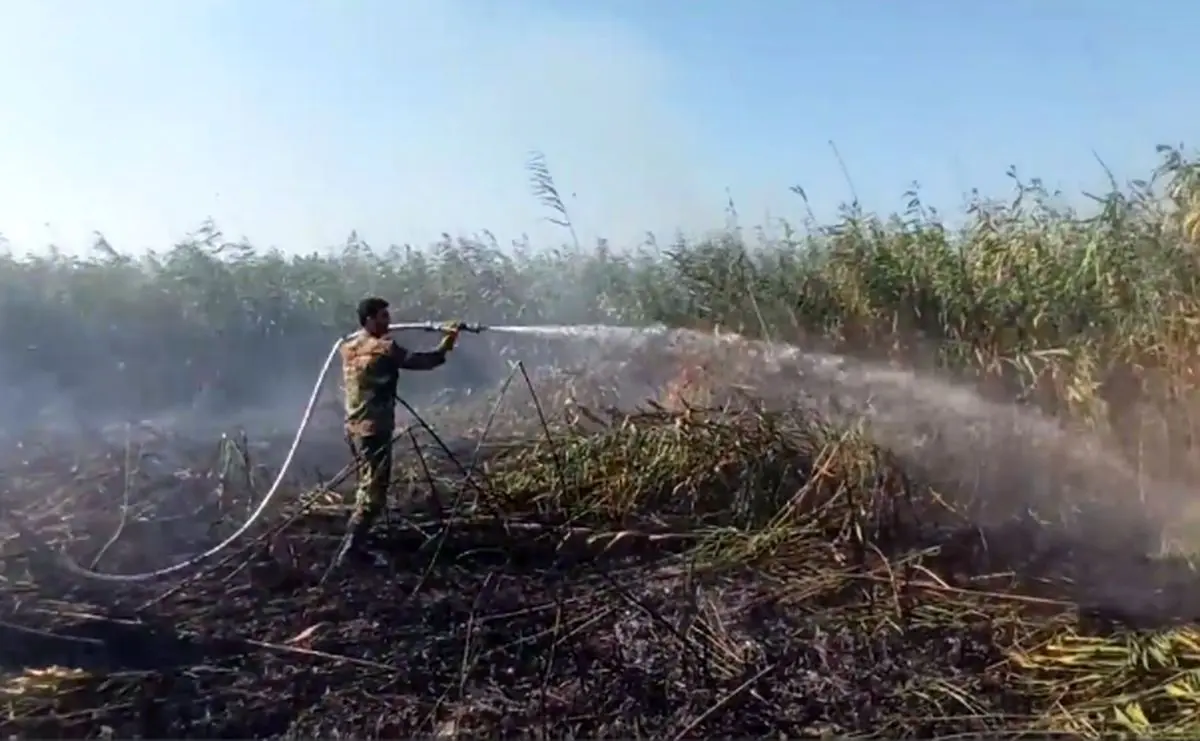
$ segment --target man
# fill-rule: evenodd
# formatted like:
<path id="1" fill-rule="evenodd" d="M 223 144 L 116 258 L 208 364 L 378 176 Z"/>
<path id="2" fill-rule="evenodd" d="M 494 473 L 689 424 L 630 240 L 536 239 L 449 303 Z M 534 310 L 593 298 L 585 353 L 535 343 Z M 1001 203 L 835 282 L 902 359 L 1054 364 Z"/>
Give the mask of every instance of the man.
<path id="1" fill-rule="evenodd" d="M 339 563 L 350 553 L 359 553 L 362 541 L 385 506 L 392 469 L 392 438 L 395 430 L 394 407 L 400 370 L 427 371 L 445 364 L 447 354 L 454 349 L 462 324 L 447 325 L 445 336 L 436 349 L 428 352 L 410 352 L 389 337 L 390 314 L 388 301 L 372 296 L 361 301 L 356 308 L 361 329 L 341 344 L 345 397 L 346 431 L 357 456 L 358 480 L 353 513 L 349 522 L 347 536 L 335 563 Z"/>

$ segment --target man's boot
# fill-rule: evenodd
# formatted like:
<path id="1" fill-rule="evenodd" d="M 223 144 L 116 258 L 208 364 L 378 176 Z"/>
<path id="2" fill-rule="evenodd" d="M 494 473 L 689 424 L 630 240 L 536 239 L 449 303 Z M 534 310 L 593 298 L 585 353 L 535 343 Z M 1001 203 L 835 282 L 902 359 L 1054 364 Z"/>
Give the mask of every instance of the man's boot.
<path id="1" fill-rule="evenodd" d="M 322 582 L 330 576 L 334 571 L 338 570 L 344 565 L 353 563 L 366 564 L 373 564 L 376 560 L 366 551 L 365 542 L 369 534 L 369 524 L 357 513 L 351 517 L 347 527 L 347 531 L 329 568 L 322 578 Z"/>

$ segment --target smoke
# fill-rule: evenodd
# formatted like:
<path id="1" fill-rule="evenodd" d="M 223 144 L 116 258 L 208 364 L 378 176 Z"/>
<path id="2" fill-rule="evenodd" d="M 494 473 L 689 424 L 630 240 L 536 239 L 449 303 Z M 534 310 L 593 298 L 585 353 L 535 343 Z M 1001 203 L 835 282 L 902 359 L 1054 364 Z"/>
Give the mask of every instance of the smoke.
<path id="1" fill-rule="evenodd" d="M 1192 490 L 1178 482 L 1157 480 L 1131 468 L 1122 454 L 1097 437 L 1048 417 L 1031 407 L 986 400 L 970 387 L 933 373 L 905 370 L 788 345 L 674 330 L 663 337 L 679 351 L 705 358 L 717 377 L 742 380 L 756 401 L 780 408 L 806 408 L 842 427 L 862 427 L 871 440 L 895 455 L 909 472 L 941 494 L 964 518 L 974 538 L 993 539 L 992 548 L 1020 553 L 1020 559 L 1045 560 L 1054 572 L 1065 576 L 1072 598 L 1088 606 L 1154 621 L 1168 615 L 1195 617 L 1200 607 L 1194 596 L 1194 571 L 1182 560 L 1162 559 L 1165 531 L 1193 506 Z"/>
<path id="2" fill-rule="evenodd" d="M 237 428 L 252 438 L 293 431 L 322 359 L 337 338 L 354 328 L 353 314 L 348 310 L 345 325 L 331 326 L 300 314 L 288 328 L 258 322 L 252 314 L 240 313 L 223 322 L 171 312 L 131 311 L 98 316 L 81 313 L 72 316 L 61 306 L 36 296 L 7 295 L 0 303 L 0 441 L 50 434 L 63 445 L 81 444 L 107 429 L 142 423 L 203 440 Z M 417 406 L 457 399 L 489 389 L 508 374 L 510 361 L 523 360 L 531 366 L 559 366 L 582 362 L 588 355 L 577 345 L 558 343 L 551 347 L 535 338 L 464 334 L 446 366 L 429 373 L 406 373 L 399 389 L 407 401 Z M 318 427 L 339 428 L 337 407 L 339 372 L 334 372 L 325 390 Z M 439 337 L 423 332 L 396 332 L 393 337 L 411 350 L 430 350 Z M 559 315 L 569 320 L 584 313 L 575 295 Z M 468 315 L 487 321 L 490 313 L 482 300 Z M 432 315 L 399 318 L 425 321 L 449 318 Z"/>
<path id="3" fill-rule="evenodd" d="M 593 298 L 604 291 L 578 275 L 578 290 L 567 290 L 564 277 L 544 295 L 537 316 L 557 318 L 559 325 L 506 325 L 480 335 L 464 335 L 447 365 L 430 373 L 405 373 L 399 391 L 419 411 L 493 392 L 519 360 L 535 378 L 572 369 L 613 388 L 618 404 L 628 407 L 656 395 L 686 358 L 696 355 L 725 370 L 728 383 L 756 383 L 751 393 L 776 404 L 807 406 L 839 424 L 865 423 L 872 437 L 944 490 L 969 493 L 980 525 L 998 524 L 1031 512 L 1073 523 L 1079 532 L 1101 532 L 1117 546 L 1145 550 L 1153 534 L 1130 516 L 1148 502 L 1178 501 L 1181 494 L 1164 484 L 1147 484 L 1095 440 L 1064 431 L 1057 423 L 1015 406 L 987 402 L 972 391 L 932 376 L 891 369 L 794 347 L 683 331 L 576 324 L 596 320 Z M 208 441 L 240 429 L 251 439 L 284 438 L 294 433 L 320 364 L 334 341 L 354 325 L 348 306 L 344 325 L 333 326 L 302 310 L 268 311 L 266 306 L 203 311 L 185 304 L 140 305 L 154 294 L 131 281 L 131 306 L 112 301 L 104 316 L 82 312 L 69 302 L 46 299 L 45 292 L 16 291 L 0 296 L 0 438 L 9 442 L 49 434 L 61 450 L 84 449 L 98 436 L 118 443 L 129 425 L 144 423 L 177 437 Z M 313 436 L 341 440 L 335 369 L 314 422 Z M 397 333 L 396 340 L 413 350 L 428 349 L 438 337 L 424 333 Z M 489 322 L 491 296 L 470 303 L 465 318 Z M 396 321 L 440 320 L 448 317 L 414 315 L 412 307 L 393 312 Z M 87 268 L 74 268 L 75 291 L 86 287 Z"/>
<path id="4" fill-rule="evenodd" d="M 841 426 L 863 426 L 871 439 L 897 456 L 910 470 L 968 513 L 973 526 L 997 533 L 1029 533 L 1030 529 L 1010 525 L 1053 522 L 1052 528 L 1036 528 L 1048 542 L 1026 544 L 1030 550 L 1061 548 L 1061 542 L 1086 544 L 1092 559 L 1071 559 L 1077 598 L 1107 605 L 1142 605 L 1145 613 L 1179 612 L 1180 589 L 1168 589 L 1147 557 L 1161 544 L 1161 523 L 1187 499 L 1181 488 L 1140 477 L 1098 439 L 1074 432 L 1026 407 L 987 401 L 968 388 L 930 374 L 911 372 L 788 345 L 658 327 L 638 328 L 597 325 L 505 326 L 483 335 L 465 335 L 452 361 L 433 373 L 406 373 L 402 394 L 418 408 L 494 391 L 519 359 L 535 381 L 565 370 L 579 369 L 589 382 L 612 390 L 615 403 L 627 408 L 657 395 L 682 366 L 697 359 L 714 369 L 714 379 L 742 387 L 767 407 L 808 409 Z M 296 345 L 262 343 L 246 356 L 228 355 L 219 371 L 234 382 L 224 388 L 202 387 L 190 396 L 156 396 L 138 406 L 126 406 L 134 396 L 115 393 L 96 400 L 79 394 L 90 387 L 51 386 L 52 372 L 43 380 L 15 376 L 21 393 L 0 396 L 6 415 L 42 403 L 39 425 L 57 431 L 62 446 L 63 423 L 69 420 L 115 420 L 134 411 L 157 427 L 194 439 L 215 436 L 236 426 L 258 437 L 292 436 L 320 365 L 335 338 L 313 333 Z M 120 374 L 147 367 L 162 351 L 146 343 L 146 355 L 130 358 L 88 349 L 95 354 L 89 382 L 120 383 Z M 340 427 L 333 388 L 325 388 L 326 408 L 316 419 L 316 437 Z M 118 430 L 109 425 L 98 432 L 112 441 L 131 435 L 127 424 Z M 397 339 L 416 350 L 428 336 L 419 334 Z M 303 356 L 312 350 L 312 362 L 278 362 L 281 355 Z M 169 548 L 141 540 L 143 555 Z M 14 376 L 11 364 L 0 365 L 5 380 Z"/>

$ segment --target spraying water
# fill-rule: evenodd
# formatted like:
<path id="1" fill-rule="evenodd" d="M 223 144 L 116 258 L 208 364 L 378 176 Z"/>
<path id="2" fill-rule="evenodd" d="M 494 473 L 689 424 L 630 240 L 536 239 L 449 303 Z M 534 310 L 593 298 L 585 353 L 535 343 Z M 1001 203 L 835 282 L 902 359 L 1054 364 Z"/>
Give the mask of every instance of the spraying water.
<path id="1" fill-rule="evenodd" d="M 969 390 L 912 373 L 858 362 L 842 356 L 807 352 L 790 345 L 751 341 L 734 335 L 718 336 L 660 326 L 640 327 L 600 325 L 464 326 L 465 331 L 502 333 L 631 348 L 659 339 L 672 344 L 695 345 L 699 351 L 728 348 L 775 379 L 770 385 L 775 395 L 788 394 L 835 422 L 865 421 L 875 441 L 931 475 L 938 485 L 992 496 L 996 501 L 980 510 L 983 517 L 1005 518 L 1035 502 L 1051 502 L 1062 490 L 1077 486 L 1094 493 L 1098 488 L 1127 499 L 1138 487 L 1137 477 L 1110 455 L 1061 431 L 1051 420 L 1013 406 L 987 402 Z M 114 582 L 144 581 L 182 571 L 223 552 L 261 519 L 278 492 L 312 418 L 328 374 L 344 337 L 331 348 L 320 370 L 292 442 L 278 474 L 263 499 L 239 529 L 213 548 L 172 566 L 138 574 L 110 574 L 89 570 L 63 556 L 64 565 L 72 572 L 93 579 Z M 438 324 L 392 324 L 392 330 L 442 331 Z"/>
<path id="2" fill-rule="evenodd" d="M 664 325 L 652 325 L 644 327 L 595 324 L 591 325 L 540 325 L 528 326 L 510 325 L 490 326 L 485 329 L 492 332 L 564 339 L 574 339 L 605 342 L 630 342 L 643 341 L 656 336 L 662 336 L 671 331 Z"/>
<path id="3" fill-rule="evenodd" d="M 925 475 L 937 488 L 973 499 L 971 509 L 977 525 L 990 526 L 1032 513 L 1110 537 L 1144 543 L 1149 536 L 1133 525 L 1145 499 L 1181 501 L 1184 494 L 1164 484 L 1146 481 L 1096 439 L 1070 431 L 1031 408 L 988 401 L 969 388 L 930 376 L 828 353 L 813 352 L 788 344 L 749 340 L 737 335 L 717 335 L 658 326 L 641 328 L 587 325 L 563 327 L 503 327 L 507 331 L 575 341 L 592 340 L 602 345 L 623 344 L 627 349 L 658 342 L 704 357 L 721 350 L 732 354 L 731 363 L 748 364 L 765 379 L 754 391 L 759 400 L 807 408 L 838 425 L 863 424 L 873 440 Z"/>
<path id="4" fill-rule="evenodd" d="M 802 402 L 835 423 L 865 422 L 873 440 L 933 476 L 942 487 L 989 495 L 998 500 L 984 503 L 997 512 L 1011 513 L 1015 506 L 1069 502 L 1074 494 L 1136 503 L 1148 486 L 1120 457 L 1104 447 L 1098 439 L 1067 430 L 1032 408 L 988 401 L 971 389 L 935 377 L 827 353 L 811 352 L 783 343 L 753 342 L 736 337 L 691 336 L 690 340 L 705 345 L 734 344 L 774 378 L 786 382 L 773 384 L 774 388 L 800 394 Z"/>

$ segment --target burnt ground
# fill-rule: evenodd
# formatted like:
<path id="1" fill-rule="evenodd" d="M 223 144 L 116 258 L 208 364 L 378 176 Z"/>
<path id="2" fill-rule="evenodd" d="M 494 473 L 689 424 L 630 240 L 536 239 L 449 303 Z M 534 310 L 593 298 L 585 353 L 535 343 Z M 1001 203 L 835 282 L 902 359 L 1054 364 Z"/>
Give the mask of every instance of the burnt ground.
<path id="1" fill-rule="evenodd" d="M 1006 619 L 977 615 L 952 630 L 935 629 L 915 611 L 908 620 L 872 620 L 881 593 L 870 582 L 799 596 L 768 576 L 744 570 L 694 573 L 670 553 L 628 552 L 605 561 L 555 556 L 555 542 L 468 534 L 428 542 L 389 530 L 375 542 L 386 563 L 362 565 L 318 583 L 340 540 L 340 519 L 316 517 L 251 554 L 183 583 L 123 586 L 42 582 L 36 590 L 9 583 L 0 646 L 2 671 L 58 665 L 83 669 L 94 678 L 62 682 L 54 690 L 15 698 L 0 732 L 40 738 L 81 738 L 106 732 L 125 737 L 243 738 L 404 736 L 453 732 L 494 736 L 583 737 L 817 736 L 822 734 L 939 735 L 1010 727 L 1035 711 L 1027 699 L 1005 687 L 993 669 L 1002 659 Z M 978 698 L 987 714 L 948 712 L 931 693 L 917 688 L 955 684 Z M 907 598 L 894 590 L 888 601 Z"/>
<path id="2" fill-rule="evenodd" d="M 538 521 L 536 507 L 501 518 L 470 515 L 448 527 L 415 499 L 381 525 L 373 547 L 381 562 L 350 567 L 321 581 L 344 533 L 344 511 L 314 511 L 284 526 L 278 520 L 189 576 L 134 584 L 105 584 L 70 576 L 41 543 L 19 535 L 0 539 L 0 734 L 21 737 L 269 738 L 454 736 L 537 737 L 1011 737 L 1035 729 L 1064 696 L 1065 687 L 1015 666 L 1012 655 L 1064 635 L 1124 636 L 1130 629 L 1199 622 L 1200 606 L 1191 570 L 1134 557 L 1127 545 L 1068 539 L 1028 522 L 985 530 L 975 527 L 925 528 L 920 501 L 909 502 L 909 519 L 827 510 L 812 513 L 812 528 L 748 556 L 732 545 L 696 553 L 694 539 L 627 537 L 612 546 L 564 536 L 561 523 Z M 154 516 L 130 525 L 102 563 L 104 572 L 137 572 L 177 560 L 162 545 L 193 553 L 221 539 L 219 531 L 194 532 L 223 478 L 151 476 L 165 491 L 145 494 Z M 127 478 L 117 465 L 92 481 L 29 478 L 30 486 L 66 492 L 70 509 L 39 501 L 38 530 L 85 562 L 98 552 L 119 518 L 112 504 Z M 1183 665 L 1140 673 L 1165 684 Z M 79 670 L 80 677 L 36 675 L 54 666 Z M 1137 586 L 1132 592 L 1103 596 L 1100 584 Z M 1165 705 L 1147 709 L 1168 721 L 1180 714 Z M 645 529 L 654 518 L 618 526 Z M 1069 658 L 1047 672 L 1076 667 Z"/>

